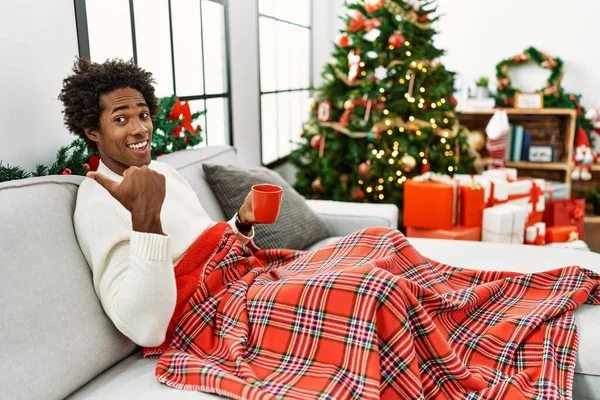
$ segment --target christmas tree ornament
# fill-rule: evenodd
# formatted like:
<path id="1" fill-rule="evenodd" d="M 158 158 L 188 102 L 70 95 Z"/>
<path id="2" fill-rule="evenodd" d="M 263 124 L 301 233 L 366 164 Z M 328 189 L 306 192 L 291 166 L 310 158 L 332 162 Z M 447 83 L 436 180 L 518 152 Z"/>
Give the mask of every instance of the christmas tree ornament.
<path id="1" fill-rule="evenodd" d="M 358 188 L 354 188 L 351 192 L 351 199 L 358 201 L 360 201 L 364 200 L 365 196 L 365 192 L 360 188 L 356 187 Z"/>
<path id="2" fill-rule="evenodd" d="M 375 76 L 377 80 L 381 81 L 386 79 L 388 74 L 388 70 L 384 67 L 380 65 L 374 71 L 374 76 Z"/>
<path id="3" fill-rule="evenodd" d="M 68 168 L 64 167 L 66 168 L 62 168 L 64 169 L 62 170 L 61 175 L 72 175 L 72 171 Z"/>
<path id="4" fill-rule="evenodd" d="M 378 39 L 381 34 L 381 31 L 378 29 L 373 29 L 367 33 L 363 36 L 363 39 L 370 42 L 374 42 Z"/>
<path id="5" fill-rule="evenodd" d="M 343 34 L 338 35 L 336 39 L 336 44 L 340 47 L 347 47 L 351 45 L 352 43 L 352 39 L 345 33 L 341 33 Z M 336 60 L 335 58 L 332 60 Z"/>
<path id="6" fill-rule="evenodd" d="M 348 127 L 350 123 L 350 114 L 351 112 L 354 108 L 354 102 L 351 100 L 346 100 L 344 103 L 344 108 L 345 110 L 340 119 L 339 124 L 344 127 Z"/>
<path id="7" fill-rule="evenodd" d="M 367 162 L 362 162 L 358 167 L 358 173 L 360 177 L 366 178 L 369 176 L 370 166 Z"/>
<path id="8" fill-rule="evenodd" d="M 358 51 L 351 50 L 348 56 L 348 65 L 349 69 L 348 76 L 348 82 L 351 84 L 355 82 L 359 74 L 360 70 L 360 63 L 361 61 L 360 52 Z"/>
<path id="9" fill-rule="evenodd" d="M 311 147 L 315 149 L 319 149 L 321 145 L 321 137 L 320 135 L 316 135 L 311 138 L 310 143 Z"/>
<path id="10" fill-rule="evenodd" d="M 311 184 L 312 189 L 316 191 L 319 191 L 323 189 L 322 183 L 320 178 L 316 178 Z"/>
<path id="11" fill-rule="evenodd" d="M 339 179 L 340 183 L 344 185 L 346 185 L 349 181 L 349 176 L 346 174 L 342 174 Z"/>
<path id="12" fill-rule="evenodd" d="M 365 7 L 367 12 L 372 13 L 377 12 L 382 7 L 385 2 L 385 0 L 366 0 L 365 3 Z"/>
<path id="13" fill-rule="evenodd" d="M 388 43 L 390 46 L 399 47 L 403 45 L 405 40 L 403 35 L 401 33 L 395 32 L 393 33 L 392 33 L 388 39 Z"/>
<path id="14" fill-rule="evenodd" d="M 467 136 L 467 142 L 470 147 L 474 150 L 478 152 L 481 152 L 484 148 L 486 139 L 484 134 L 480 131 L 471 131 Z"/>
<path id="15" fill-rule="evenodd" d="M 581 179 L 585 181 L 591 180 L 592 176 L 590 171 L 594 160 L 588 136 L 583 128 L 578 128 L 573 157 L 574 168 L 571 174 L 572 180 L 577 180 Z"/>
<path id="16" fill-rule="evenodd" d="M 370 59 L 375 59 L 379 58 L 379 54 L 374 51 L 368 51 L 365 55 Z"/>
<path id="17" fill-rule="evenodd" d="M 382 24 L 382 20 L 379 18 L 370 18 L 365 21 L 365 31 L 368 32 L 374 29 L 379 28 Z"/>
<path id="18" fill-rule="evenodd" d="M 411 99 L 412 97 L 413 99 L 413 95 L 415 83 L 415 75 L 413 71 L 409 69 L 406 76 L 407 76 L 407 79 L 409 79 L 409 84 L 408 93 Z"/>
<path id="19" fill-rule="evenodd" d="M 416 164 L 416 159 L 412 156 L 408 154 L 404 154 L 401 159 L 402 168 L 405 172 L 409 172 L 413 170 L 415 168 Z"/>
<path id="20" fill-rule="evenodd" d="M 419 11 L 420 9 L 420 0 L 405 0 L 404 2 L 412 7 L 414 10 Z"/>
<path id="21" fill-rule="evenodd" d="M 331 115 L 332 103 L 328 101 L 323 101 L 319 103 L 317 114 L 317 118 L 319 122 L 325 122 L 330 120 Z"/>
<path id="22" fill-rule="evenodd" d="M 364 28 L 366 20 L 365 16 L 358 10 L 352 10 L 349 14 L 349 20 L 348 25 L 346 29 L 349 32 L 356 32 Z"/>

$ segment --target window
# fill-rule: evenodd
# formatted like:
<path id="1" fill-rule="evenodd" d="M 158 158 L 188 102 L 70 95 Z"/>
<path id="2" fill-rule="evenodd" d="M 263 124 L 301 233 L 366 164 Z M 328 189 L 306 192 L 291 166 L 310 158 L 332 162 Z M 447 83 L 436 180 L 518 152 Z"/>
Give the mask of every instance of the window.
<path id="1" fill-rule="evenodd" d="M 132 59 L 143 68 L 153 73 L 156 80 L 156 95 L 160 97 L 176 94 L 180 99 L 188 101 L 193 112 L 207 109 L 202 123 L 204 136 L 202 146 L 218 144 L 231 144 L 231 99 L 229 87 L 229 74 L 227 36 L 227 0 L 75 0 L 75 7 L 80 55 L 100 63 L 109 58 Z"/>
<path id="2" fill-rule="evenodd" d="M 270 164 L 286 158 L 296 145 L 302 125 L 309 117 L 307 105 L 312 85 L 311 61 L 312 47 L 311 34 L 312 0 L 257 0 L 259 11 L 260 96 L 261 114 L 261 155 L 263 164 Z"/>

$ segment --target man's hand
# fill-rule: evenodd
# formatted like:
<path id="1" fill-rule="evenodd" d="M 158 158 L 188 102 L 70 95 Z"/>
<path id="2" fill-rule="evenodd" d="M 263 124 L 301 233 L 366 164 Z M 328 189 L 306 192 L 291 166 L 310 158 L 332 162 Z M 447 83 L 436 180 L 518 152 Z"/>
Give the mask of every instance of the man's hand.
<path id="1" fill-rule="evenodd" d="M 253 209 L 252 190 L 246 197 L 243 204 L 239 210 L 239 215 L 240 219 L 243 224 L 252 225 L 256 222 Z"/>
<path id="2" fill-rule="evenodd" d="M 125 170 L 123 174 L 124 179 L 119 183 L 98 172 L 90 172 L 86 175 L 101 185 L 118 201 L 128 210 L 132 213 L 132 226 L 134 231 L 160 234 L 164 235 L 162 228 L 160 217 L 161 208 L 164 201 L 166 184 L 165 177 L 161 174 L 148 168 L 147 166 L 139 167 L 132 166 Z"/>

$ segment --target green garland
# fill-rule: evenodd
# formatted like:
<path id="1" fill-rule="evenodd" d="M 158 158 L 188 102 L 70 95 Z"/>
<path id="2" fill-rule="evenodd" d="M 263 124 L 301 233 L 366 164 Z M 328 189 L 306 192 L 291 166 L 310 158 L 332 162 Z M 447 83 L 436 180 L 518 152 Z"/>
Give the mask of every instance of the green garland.
<path id="1" fill-rule="evenodd" d="M 590 134 L 593 128 L 591 122 L 585 118 L 585 110 L 580 103 L 581 95 L 566 93 L 561 86 L 561 82 L 564 75 L 564 63 L 560 58 L 551 56 L 540 51 L 533 47 L 529 47 L 522 53 L 501 61 L 496 65 L 496 74 L 498 82 L 497 91 L 495 98 L 497 107 L 513 107 L 515 94 L 522 91 L 513 86 L 509 74 L 511 67 L 517 66 L 530 62 L 535 63 L 541 67 L 550 70 L 550 74 L 546 86 L 537 91 L 543 94 L 545 108 L 568 108 L 575 109 L 577 113 L 576 123 L 577 129 L 583 128 L 592 142 L 593 139 Z"/>
<path id="2" fill-rule="evenodd" d="M 201 126 L 191 127 L 191 122 L 203 115 L 206 111 L 179 115 L 173 114 L 174 107 L 177 102 L 177 97 L 173 95 L 159 99 L 159 111 L 153 119 L 153 133 L 151 147 L 151 156 L 153 160 L 159 156 L 188 148 L 194 147 L 202 142 Z M 0 160 L 0 182 L 50 175 L 78 175 L 85 176 L 89 170 L 96 170 L 99 158 L 98 154 L 88 151 L 85 141 L 79 138 L 65 146 L 61 147 L 57 152 L 55 161 L 51 166 L 37 165 L 35 171 L 29 172 L 17 166 L 3 165 Z"/>

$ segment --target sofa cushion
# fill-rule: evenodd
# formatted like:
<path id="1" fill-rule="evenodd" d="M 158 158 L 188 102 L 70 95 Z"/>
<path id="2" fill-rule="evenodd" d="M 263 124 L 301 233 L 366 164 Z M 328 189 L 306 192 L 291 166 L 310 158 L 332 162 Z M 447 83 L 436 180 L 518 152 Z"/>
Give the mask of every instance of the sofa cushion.
<path id="1" fill-rule="evenodd" d="M 0 321 L 0 341 L 5 362 L 0 363 L 0 399 L 62 399 L 109 367 L 130 354 L 137 347 L 118 331 L 106 316 L 94 292 L 90 270 L 79 248 L 74 232 L 72 219 L 78 185 L 83 178 L 53 176 L 0 183 L 0 202 L 2 209 L 0 217 L 0 307 L 2 314 Z"/>
<path id="2" fill-rule="evenodd" d="M 208 164 L 203 164 L 206 179 L 219 201 L 227 219 L 231 218 L 238 210 L 253 185 L 264 183 L 276 184 L 283 188 L 283 195 L 281 207 L 278 219 L 274 224 L 256 225 L 255 229 L 256 233 L 254 241 L 260 248 L 276 248 L 303 249 L 320 240 L 330 236 L 330 232 L 325 222 L 318 217 L 306 203 L 303 197 L 299 194 L 275 172 L 264 167 L 245 169 L 239 167 Z"/>

